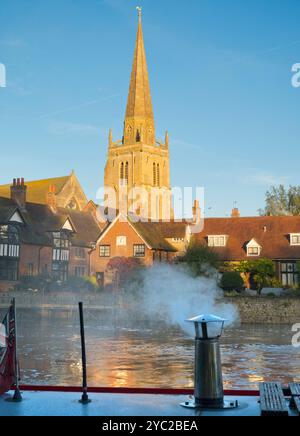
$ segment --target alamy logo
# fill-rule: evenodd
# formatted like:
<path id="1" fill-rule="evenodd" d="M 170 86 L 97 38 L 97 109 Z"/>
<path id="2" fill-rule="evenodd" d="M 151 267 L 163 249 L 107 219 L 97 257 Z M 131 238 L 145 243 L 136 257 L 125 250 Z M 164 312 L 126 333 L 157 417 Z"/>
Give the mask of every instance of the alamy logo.
<path id="1" fill-rule="evenodd" d="M 300 86 L 300 63 L 297 63 L 292 66 L 292 72 L 295 74 L 292 77 L 292 86 L 295 88 L 299 88 Z"/>
<path id="2" fill-rule="evenodd" d="M 293 325 L 292 330 L 295 334 L 292 339 L 292 344 L 294 348 L 300 348 L 300 323 Z"/>
<path id="3" fill-rule="evenodd" d="M 2 88 L 6 87 L 6 70 L 5 65 L 0 63 L 0 88 Z"/>

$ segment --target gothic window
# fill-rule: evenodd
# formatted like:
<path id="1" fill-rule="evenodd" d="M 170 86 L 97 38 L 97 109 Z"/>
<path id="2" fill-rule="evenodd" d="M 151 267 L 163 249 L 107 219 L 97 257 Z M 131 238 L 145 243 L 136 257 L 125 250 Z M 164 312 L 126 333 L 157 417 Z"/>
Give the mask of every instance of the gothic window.
<path id="1" fill-rule="evenodd" d="M 128 185 L 129 177 L 129 164 L 130 163 L 126 162 L 125 167 L 125 180 L 127 185 Z"/>
<path id="2" fill-rule="evenodd" d="M 141 131 L 137 130 L 136 137 L 136 142 L 141 142 L 141 137 L 140 132 Z"/>
<path id="3" fill-rule="evenodd" d="M 19 230 L 16 226 L 10 225 L 1 225 L 0 228 L 0 280 L 14 281 L 18 280 L 19 259 L 20 255 L 20 237 Z"/>
<path id="4" fill-rule="evenodd" d="M 157 184 L 157 176 L 156 169 L 156 165 L 157 164 L 153 163 L 153 186 L 156 186 Z"/>
<path id="5" fill-rule="evenodd" d="M 129 177 L 129 164 L 127 161 L 126 163 L 122 162 L 120 165 L 120 185 L 124 185 L 126 186 L 128 185 Z"/>
<path id="6" fill-rule="evenodd" d="M 157 168 L 157 186 L 160 186 L 160 166 L 158 163 Z"/>
<path id="7" fill-rule="evenodd" d="M 53 232 L 53 246 L 52 261 L 53 259 L 52 268 L 52 272 L 55 279 L 62 281 L 66 281 L 68 278 L 68 271 L 70 254 L 69 249 L 70 251 L 70 232 L 66 231 L 59 232 Z"/>
<path id="8" fill-rule="evenodd" d="M 120 178 L 121 184 L 124 179 L 124 165 L 123 161 L 120 165 Z"/>

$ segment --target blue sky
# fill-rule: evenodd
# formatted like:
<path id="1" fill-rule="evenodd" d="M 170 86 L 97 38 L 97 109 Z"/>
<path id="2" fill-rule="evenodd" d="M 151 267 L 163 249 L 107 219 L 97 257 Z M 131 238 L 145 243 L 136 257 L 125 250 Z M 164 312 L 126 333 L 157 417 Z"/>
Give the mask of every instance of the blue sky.
<path id="1" fill-rule="evenodd" d="M 75 170 L 88 196 L 94 199 L 98 187 L 102 185 L 109 127 L 113 128 L 115 140 L 121 138 L 137 24 L 136 5 L 143 5 L 143 23 L 158 137 L 162 138 L 166 129 L 170 132 L 172 185 L 177 186 L 205 186 L 207 216 L 227 216 L 236 200 L 243 215 L 254 215 L 264 203 L 264 192 L 273 184 L 300 184 L 299 169 L 300 147 L 300 89 L 291 87 L 292 65 L 300 62 L 300 0 L 87 0 L 0 0 L 0 62 L 7 67 L 7 88 L 0 88 L 0 183 L 8 183 L 14 177 L 24 177 L 28 180 L 65 175 Z"/>

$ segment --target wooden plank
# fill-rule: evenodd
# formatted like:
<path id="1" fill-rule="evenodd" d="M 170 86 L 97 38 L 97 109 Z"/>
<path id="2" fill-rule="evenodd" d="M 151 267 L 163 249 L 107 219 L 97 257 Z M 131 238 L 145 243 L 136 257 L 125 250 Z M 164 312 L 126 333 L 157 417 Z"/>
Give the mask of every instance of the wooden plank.
<path id="1" fill-rule="evenodd" d="M 282 387 L 280 383 L 261 383 L 260 388 L 261 416 L 288 416 L 288 410 L 283 392 Z"/>

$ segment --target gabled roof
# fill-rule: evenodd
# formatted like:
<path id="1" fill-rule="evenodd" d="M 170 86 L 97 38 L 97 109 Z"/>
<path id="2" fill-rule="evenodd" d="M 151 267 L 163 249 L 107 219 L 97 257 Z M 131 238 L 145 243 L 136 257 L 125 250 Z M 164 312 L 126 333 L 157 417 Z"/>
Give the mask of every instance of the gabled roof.
<path id="1" fill-rule="evenodd" d="M 23 221 L 24 219 L 21 212 L 19 210 L 17 206 L 18 205 L 13 205 L 10 204 L 6 205 L 2 206 L 4 207 L 0 207 L 0 224 L 6 224 L 13 218 L 16 213 L 18 213 L 20 217 L 21 217 Z"/>
<path id="2" fill-rule="evenodd" d="M 248 259 L 247 254 L 246 246 L 253 238 L 262 247 L 261 256 L 276 260 L 285 260 L 300 259 L 300 246 L 290 246 L 290 233 L 300 233 L 300 216 L 286 216 L 282 217 L 263 217 L 229 218 L 208 218 L 204 220 L 204 230 L 199 234 L 194 235 L 197 241 L 207 242 L 207 235 L 219 235 L 221 234 L 228 235 L 228 239 L 226 247 L 216 247 L 212 249 L 217 252 L 222 260 L 227 261 L 236 261 Z"/>
<path id="3" fill-rule="evenodd" d="M 157 250 L 161 250 L 171 252 L 176 252 L 177 250 L 166 240 L 166 236 L 164 236 L 163 227 L 162 229 L 161 223 L 131 222 L 130 220 L 132 226 L 143 239 L 152 249 Z"/>
<path id="4" fill-rule="evenodd" d="M 73 234 L 72 241 L 75 246 L 91 247 L 97 240 L 101 232 L 101 228 L 91 213 L 87 212 L 75 211 L 63 208 L 58 208 L 55 214 L 47 205 L 31 203 L 27 203 L 26 208 L 22 213 L 25 223 L 22 233 L 22 237 L 23 243 L 50 246 L 52 245 L 52 237 L 51 233 L 57 231 L 61 231 L 65 223 L 69 220 L 76 233 Z M 0 220 L 3 224 L 8 222 L 13 213 L 18 209 L 15 203 L 10 199 L 0 197 Z"/>
<path id="5" fill-rule="evenodd" d="M 136 233 L 142 240 L 149 249 L 173 252 L 177 251 L 166 239 L 163 229 L 166 233 L 166 229 L 163 223 L 137 222 L 131 217 L 125 217 L 121 214 L 119 214 L 112 223 L 109 223 L 98 239 L 98 244 L 107 235 L 114 226 L 120 219 L 122 217 L 128 224 Z"/>
<path id="6" fill-rule="evenodd" d="M 55 186 L 56 190 L 56 194 L 59 194 L 72 176 L 71 175 L 67 176 L 33 181 L 26 182 L 27 190 L 27 201 L 31 203 L 44 204 L 46 203 L 46 197 L 49 190 L 49 186 Z M 0 185 L 0 197 L 10 198 L 10 191 L 11 183 L 6 185 Z"/>

